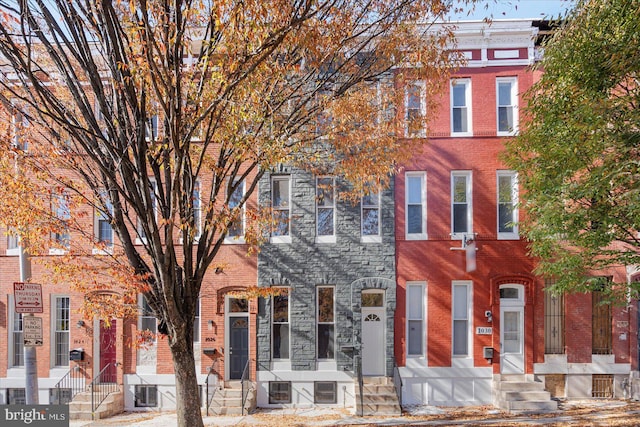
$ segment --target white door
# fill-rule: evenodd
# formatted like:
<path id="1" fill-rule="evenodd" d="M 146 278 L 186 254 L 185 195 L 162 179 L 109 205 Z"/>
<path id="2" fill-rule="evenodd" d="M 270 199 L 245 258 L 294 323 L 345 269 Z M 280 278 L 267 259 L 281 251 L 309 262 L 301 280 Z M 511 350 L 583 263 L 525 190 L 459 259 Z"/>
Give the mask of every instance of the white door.
<path id="1" fill-rule="evenodd" d="M 365 290 L 362 294 L 362 344 L 361 348 L 362 362 L 362 371 L 363 375 L 372 376 L 384 376 L 386 359 L 385 354 L 385 319 L 384 292 L 377 290 Z"/>
<path id="2" fill-rule="evenodd" d="M 524 338 L 523 334 L 524 318 L 524 307 L 510 307 L 501 307 L 500 325 L 501 357 L 501 373 L 506 374 L 524 374 Z"/>

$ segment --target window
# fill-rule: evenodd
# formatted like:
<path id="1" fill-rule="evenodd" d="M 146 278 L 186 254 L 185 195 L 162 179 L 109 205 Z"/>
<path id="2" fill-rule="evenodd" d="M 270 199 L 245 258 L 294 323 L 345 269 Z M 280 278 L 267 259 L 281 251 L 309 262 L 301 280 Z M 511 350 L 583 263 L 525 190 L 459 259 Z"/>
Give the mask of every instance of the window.
<path id="1" fill-rule="evenodd" d="M 497 192 L 498 198 L 497 203 L 498 239 L 518 239 L 518 212 L 517 208 L 518 198 L 518 193 L 517 174 L 512 171 L 497 171 Z"/>
<path id="2" fill-rule="evenodd" d="M 7 388 L 7 404 L 12 405 L 26 405 L 26 392 L 24 388 Z"/>
<path id="3" fill-rule="evenodd" d="M 499 78 L 496 80 L 497 102 L 497 134 L 505 136 L 514 135 L 518 132 L 518 97 L 517 80 L 514 76 L 509 78 Z"/>
<path id="4" fill-rule="evenodd" d="M 564 310 L 564 294 L 556 295 L 546 289 L 544 293 L 544 313 L 545 349 L 545 354 L 565 354 L 565 330 L 564 325 L 565 321 Z M 545 282 L 545 288 L 548 288 L 554 283 L 547 279 Z"/>
<path id="5" fill-rule="evenodd" d="M 15 313 L 15 307 L 12 296 L 10 296 L 9 304 L 11 317 L 10 320 L 12 326 L 11 331 L 10 344 L 9 367 L 24 367 L 24 347 L 23 336 L 22 313 Z"/>
<path id="6" fill-rule="evenodd" d="M 71 218 L 69 207 L 69 196 L 65 193 L 57 194 L 52 195 L 52 212 L 56 222 L 56 230 L 52 232 L 52 239 L 54 246 L 53 250 L 68 250 L 70 246 L 69 222 Z"/>
<path id="7" fill-rule="evenodd" d="M 157 320 L 152 309 L 148 303 L 147 298 L 141 295 L 140 298 L 140 306 L 139 327 L 139 331 L 148 331 L 152 334 L 155 335 L 157 331 Z"/>
<path id="8" fill-rule="evenodd" d="M 245 181 L 240 181 L 238 182 L 234 182 L 233 188 L 228 188 L 231 193 L 229 197 L 228 207 L 236 217 L 233 221 L 228 230 L 226 242 L 240 243 L 244 243 L 244 234 L 245 208 L 243 203 L 241 207 L 242 198 L 244 197 Z"/>
<path id="9" fill-rule="evenodd" d="M 455 171 L 451 173 L 451 204 L 452 239 L 462 239 L 464 235 L 472 233 L 472 193 L 471 172 L 467 171 Z"/>
<path id="10" fill-rule="evenodd" d="M 604 292 L 596 290 L 592 292 L 592 354 L 612 354 L 612 313 L 611 304 L 607 302 Z"/>
<path id="11" fill-rule="evenodd" d="M 12 145 L 20 150 L 24 151 L 28 151 L 28 145 L 27 130 L 30 125 L 28 115 L 28 111 L 23 112 L 14 107 L 12 118 L 12 128 L 13 138 Z"/>
<path id="12" fill-rule="evenodd" d="M 335 329 L 334 302 L 334 287 L 330 286 L 318 286 L 317 291 L 317 351 L 318 359 L 334 359 L 334 342 L 335 338 L 334 333 Z"/>
<path id="13" fill-rule="evenodd" d="M 426 87 L 424 81 L 414 81 L 407 84 L 405 88 L 405 136 L 411 138 L 426 137 L 425 123 L 426 111 Z"/>
<path id="14" fill-rule="evenodd" d="M 195 309 L 196 309 L 195 317 L 194 321 L 193 338 L 194 343 L 200 342 L 200 320 L 201 322 L 200 315 L 200 299 L 198 298 Z"/>
<path id="15" fill-rule="evenodd" d="M 471 317 L 470 284 L 458 284 L 454 282 L 452 292 L 452 300 L 453 311 L 452 315 L 453 321 L 453 333 L 452 344 L 454 356 L 469 356 L 469 342 L 471 342 L 471 334 L 470 321 Z"/>
<path id="16" fill-rule="evenodd" d="M 135 385 L 135 407 L 156 407 L 158 403 L 157 400 L 157 394 L 158 394 L 156 385 Z"/>
<path id="17" fill-rule="evenodd" d="M 157 202 L 156 198 L 157 184 L 154 178 L 150 178 L 149 183 L 149 194 L 151 203 L 151 207 L 153 217 L 156 217 L 157 213 Z M 146 232 L 144 228 L 144 220 L 140 218 L 137 218 L 136 227 L 137 234 L 136 241 L 137 244 L 146 243 L 147 236 Z"/>
<path id="18" fill-rule="evenodd" d="M 202 233 L 202 224 L 201 201 L 201 185 L 198 179 L 194 184 L 192 199 L 193 207 L 193 213 L 195 233 L 194 239 L 197 240 L 199 239 Z"/>
<path id="19" fill-rule="evenodd" d="M 70 297 L 54 297 L 55 304 L 54 319 L 53 323 L 54 331 L 54 343 L 53 347 L 54 355 L 53 360 L 56 367 L 68 366 L 69 364 L 70 321 Z"/>
<path id="20" fill-rule="evenodd" d="M 450 99 L 451 105 L 451 131 L 452 135 L 472 135 L 471 97 L 471 79 L 453 79 L 451 82 Z"/>
<path id="21" fill-rule="evenodd" d="M 158 132 L 158 127 L 159 119 L 157 114 L 147 117 L 147 119 L 145 131 L 146 139 L 151 141 L 155 141 L 158 137 L 159 133 Z"/>
<path id="22" fill-rule="evenodd" d="M 98 209 L 96 217 L 96 234 L 98 243 L 104 244 L 107 248 L 112 248 L 114 241 L 114 234 L 110 219 L 113 214 L 113 205 L 109 199 L 106 191 L 101 191 L 101 198 L 104 204 L 105 211 Z"/>
<path id="23" fill-rule="evenodd" d="M 381 233 L 380 229 L 381 225 L 380 206 L 380 191 L 374 191 L 370 189 L 368 194 L 364 195 L 361 200 L 361 236 L 363 242 L 381 242 Z"/>
<path id="24" fill-rule="evenodd" d="M 290 185 L 291 181 L 290 176 L 272 176 L 271 181 L 271 198 L 274 220 L 274 226 L 271 235 L 271 242 L 276 243 L 287 243 L 291 242 L 290 227 L 291 210 L 290 189 Z"/>
<path id="25" fill-rule="evenodd" d="M 322 243 L 331 243 L 336 241 L 335 230 L 335 179 L 332 177 L 318 177 L 316 180 L 316 214 L 317 242 Z"/>
<path id="26" fill-rule="evenodd" d="M 72 388 L 61 388 L 55 387 L 57 388 L 49 388 L 49 403 L 53 405 L 60 405 L 64 404 L 65 405 L 70 403 L 72 399 Z"/>
<path id="27" fill-rule="evenodd" d="M 337 382 L 319 381 L 314 382 L 314 403 L 319 404 L 333 404 L 337 403 Z"/>
<path id="28" fill-rule="evenodd" d="M 272 338 L 273 342 L 272 355 L 272 359 L 289 359 L 290 343 L 289 305 L 289 299 L 288 290 L 283 289 L 283 294 L 272 296 Z"/>
<path id="29" fill-rule="evenodd" d="M 20 251 L 19 243 L 19 239 L 17 235 L 13 232 L 10 229 L 7 233 L 7 250 L 6 255 L 19 255 L 19 249 Z"/>
<path id="30" fill-rule="evenodd" d="M 405 211 L 406 237 L 408 240 L 427 239 L 426 226 L 426 172 L 405 172 L 405 191 L 406 207 Z"/>
<path id="31" fill-rule="evenodd" d="M 288 404 L 292 402 L 291 382 L 285 381 L 270 381 L 269 384 L 269 404 Z"/>
<path id="32" fill-rule="evenodd" d="M 425 319 L 424 308 L 425 286 L 421 282 L 420 284 L 407 284 L 406 307 L 407 305 L 407 354 L 410 356 L 424 356 L 425 352 L 425 326 L 424 321 Z"/>

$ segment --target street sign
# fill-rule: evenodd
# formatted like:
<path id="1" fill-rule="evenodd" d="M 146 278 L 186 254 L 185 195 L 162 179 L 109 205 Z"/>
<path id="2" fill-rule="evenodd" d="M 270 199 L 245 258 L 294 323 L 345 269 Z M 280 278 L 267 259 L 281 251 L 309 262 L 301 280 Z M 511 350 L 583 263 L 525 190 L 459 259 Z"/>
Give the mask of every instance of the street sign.
<path id="1" fill-rule="evenodd" d="M 30 283 L 14 282 L 14 293 L 15 313 L 43 313 L 42 292 L 40 284 Z"/>
<path id="2" fill-rule="evenodd" d="M 33 316 L 23 316 L 22 319 L 24 346 L 43 346 L 43 341 L 42 318 Z"/>

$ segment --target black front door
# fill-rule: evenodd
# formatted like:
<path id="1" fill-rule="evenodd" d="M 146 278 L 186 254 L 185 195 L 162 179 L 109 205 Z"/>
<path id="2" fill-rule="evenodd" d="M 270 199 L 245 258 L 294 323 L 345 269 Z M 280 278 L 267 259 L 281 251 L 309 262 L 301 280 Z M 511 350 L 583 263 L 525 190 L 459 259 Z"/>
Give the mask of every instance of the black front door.
<path id="1" fill-rule="evenodd" d="M 248 317 L 243 316 L 241 317 L 230 317 L 231 326 L 230 331 L 230 372 L 229 370 L 230 379 L 241 379 L 245 365 L 248 359 Z"/>

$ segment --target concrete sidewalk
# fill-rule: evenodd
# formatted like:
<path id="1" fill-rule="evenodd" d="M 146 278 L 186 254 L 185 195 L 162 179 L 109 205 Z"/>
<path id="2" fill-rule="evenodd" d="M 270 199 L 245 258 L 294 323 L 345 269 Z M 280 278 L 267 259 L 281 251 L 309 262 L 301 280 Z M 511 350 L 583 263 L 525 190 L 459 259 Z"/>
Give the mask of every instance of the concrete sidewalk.
<path id="1" fill-rule="evenodd" d="M 214 416 L 204 417 L 204 426 L 270 426 L 277 427 L 300 426 L 314 426 L 318 427 L 337 426 L 446 426 L 454 425 L 491 426 L 541 425 L 546 426 L 560 425 L 621 426 L 633 426 L 640 425 L 640 403 L 617 400 L 583 400 L 579 401 L 562 402 L 558 411 L 542 414 L 510 414 L 488 406 L 478 407 L 448 408 L 428 406 L 418 406 L 406 408 L 402 416 L 388 417 L 359 417 L 341 409 L 282 409 L 274 410 L 260 409 L 250 415 L 240 416 Z M 171 427 L 177 425 L 176 413 L 170 412 L 129 412 L 108 419 L 93 421 L 71 421 L 70 427 L 112 427 L 116 426 L 139 427 Z"/>

